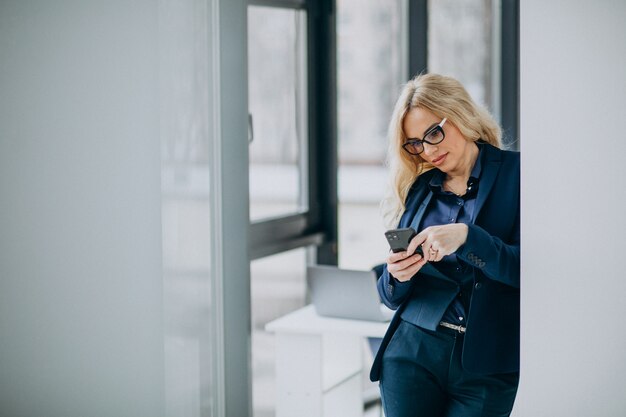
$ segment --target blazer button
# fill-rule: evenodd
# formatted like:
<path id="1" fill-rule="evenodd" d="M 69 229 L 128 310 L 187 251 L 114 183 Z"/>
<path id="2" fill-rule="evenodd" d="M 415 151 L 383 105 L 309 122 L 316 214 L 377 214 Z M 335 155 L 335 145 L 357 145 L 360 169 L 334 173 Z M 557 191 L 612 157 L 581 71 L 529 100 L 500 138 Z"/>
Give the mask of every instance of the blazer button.
<path id="1" fill-rule="evenodd" d="M 479 289 L 482 287 L 482 283 L 478 282 L 476 284 L 475 282 L 474 288 L 478 290 Z"/>

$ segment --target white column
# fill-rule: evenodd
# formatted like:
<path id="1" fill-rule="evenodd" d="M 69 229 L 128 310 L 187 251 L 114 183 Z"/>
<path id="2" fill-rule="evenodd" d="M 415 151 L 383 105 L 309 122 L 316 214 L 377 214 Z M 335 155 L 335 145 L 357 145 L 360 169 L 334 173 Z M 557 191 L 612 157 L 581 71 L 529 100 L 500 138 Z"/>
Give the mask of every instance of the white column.
<path id="1" fill-rule="evenodd" d="M 626 220 L 624 209 L 626 202 L 626 136 L 623 128 L 626 111 L 626 3 L 618 0 L 580 1 L 558 0 L 550 1 L 521 0 L 520 38 L 522 189 L 522 284 L 521 382 L 514 417 L 609 417 L 625 415 L 626 359 L 626 332 L 621 330 L 626 311 L 626 275 L 624 271 Z"/>

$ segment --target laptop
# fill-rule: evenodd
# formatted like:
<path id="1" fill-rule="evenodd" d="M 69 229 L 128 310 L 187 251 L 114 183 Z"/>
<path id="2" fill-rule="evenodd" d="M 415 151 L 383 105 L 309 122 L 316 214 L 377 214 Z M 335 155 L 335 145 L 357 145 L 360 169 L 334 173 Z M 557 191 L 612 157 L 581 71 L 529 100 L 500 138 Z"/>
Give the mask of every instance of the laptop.
<path id="1" fill-rule="evenodd" d="M 376 284 L 377 278 L 374 271 L 363 271 L 342 269 L 332 266 L 316 265 L 307 267 L 307 282 L 313 303 L 318 315 L 327 317 L 385 322 L 390 321 L 395 311 L 390 309 L 380 302 Z"/>

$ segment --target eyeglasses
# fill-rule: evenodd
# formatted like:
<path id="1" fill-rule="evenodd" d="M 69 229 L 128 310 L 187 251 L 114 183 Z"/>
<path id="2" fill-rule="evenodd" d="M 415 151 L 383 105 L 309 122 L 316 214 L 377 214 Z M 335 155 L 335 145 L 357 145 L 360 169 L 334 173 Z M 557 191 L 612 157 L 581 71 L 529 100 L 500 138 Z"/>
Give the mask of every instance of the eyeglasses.
<path id="1" fill-rule="evenodd" d="M 421 154 L 424 150 L 424 143 L 427 143 L 431 145 L 435 145 L 440 143 L 444 140 L 445 136 L 445 132 L 443 130 L 443 126 L 446 122 L 448 118 L 444 118 L 440 123 L 432 128 L 426 132 L 423 139 L 409 138 L 402 146 L 405 151 L 412 155 L 417 155 Z"/>

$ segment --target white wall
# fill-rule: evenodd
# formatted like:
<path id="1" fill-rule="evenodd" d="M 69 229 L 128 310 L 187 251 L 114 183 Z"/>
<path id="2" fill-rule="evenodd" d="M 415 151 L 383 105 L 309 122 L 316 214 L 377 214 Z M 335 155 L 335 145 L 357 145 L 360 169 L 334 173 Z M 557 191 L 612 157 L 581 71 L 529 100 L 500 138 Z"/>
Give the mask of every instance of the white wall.
<path id="1" fill-rule="evenodd" d="M 248 175 L 240 163 L 247 160 L 246 0 L 56 0 L 0 0 L 0 417 L 144 417 L 251 416 L 250 369 L 250 277 L 247 248 L 240 243 L 246 240 L 249 226 L 248 194 L 222 191 L 248 189 Z"/>
<path id="2" fill-rule="evenodd" d="M 626 115 L 626 3 L 619 0 L 583 1 L 556 1 L 522 0 L 521 5 L 521 146 L 523 162 L 522 173 L 522 252 L 523 256 L 521 384 L 514 415 L 527 417 L 626 416 L 626 334 L 624 330 L 626 279 L 624 271 L 626 222 L 624 207 L 626 203 L 626 136 L 623 125 Z"/>
<path id="3" fill-rule="evenodd" d="M 164 406 L 163 310 L 162 306 L 160 152 L 157 88 L 157 1 L 7 1 L 0 2 L 0 416 L 133 416 L 163 416 Z"/>

